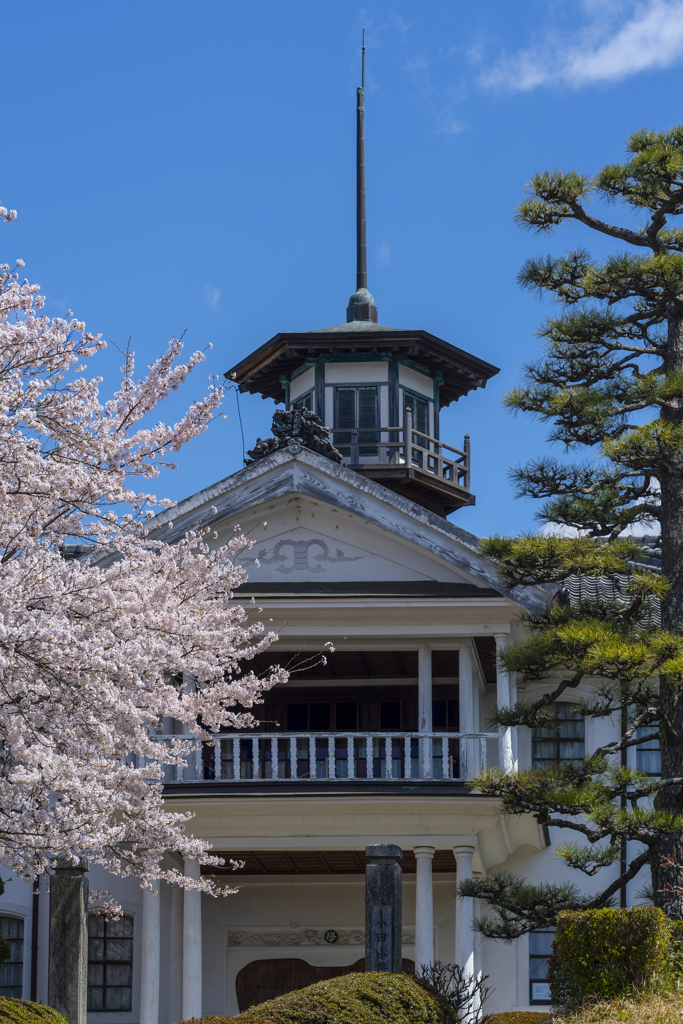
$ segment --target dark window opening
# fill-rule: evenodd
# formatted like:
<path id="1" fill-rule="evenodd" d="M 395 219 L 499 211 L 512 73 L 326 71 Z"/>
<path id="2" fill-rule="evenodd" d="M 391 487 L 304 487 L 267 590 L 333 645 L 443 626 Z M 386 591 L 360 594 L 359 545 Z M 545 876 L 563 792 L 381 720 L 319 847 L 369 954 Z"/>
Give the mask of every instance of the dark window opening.
<path id="1" fill-rule="evenodd" d="M 133 917 L 125 916 L 118 920 L 107 921 L 103 916 L 91 914 L 88 919 L 89 946 L 88 953 L 88 988 L 87 1011 L 111 1011 L 128 1012 L 132 1010 Z"/>
<path id="2" fill-rule="evenodd" d="M 308 731 L 308 704 L 302 703 L 291 703 L 287 705 L 287 727 L 288 731 Z"/>
<path id="3" fill-rule="evenodd" d="M 393 731 L 400 730 L 401 726 L 401 705 L 399 701 L 394 701 L 390 702 L 382 701 L 380 708 L 380 728 L 384 731 Z"/>
<path id="4" fill-rule="evenodd" d="M 404 408 L 409 409 L 412 415 L 412 423 L 413 429 L 425 434 L 429 434 L 429 423 L 428 404 L 427 400 L 404 392 Z M 414 437 L 413 442 L 425 448 L 425 442 L 423 438 Z"/>
<path id="5" fill-rule="evenodd" d="M 0 996 L 21 999 L 23 994 L 23 963 L 24 919 L 5 916 L 0 916 L 0 937 L 4 939 L 10 950 L 9 958 L 0 965 Z"/>
<path id="6" fill-rule="evenodd" d="M 533 766 L 542 768 L 548 765 L 581 759 L 584 754 L 584 721 L 572 703 L 557 703 L 553 704 L 554 718 L 544 726 L 533 728 L 532 749 Z"/>
<path id="7" fill-rule="evenodd" d="M 309 706 L 309 725 L 310 731 L 321 731 L 325 732 L 330 731 L 330 703 L 311 703 Z"/>
<path id="8" fill-rule="evenodd" d="M 357 702 L 340 702 L 336 704 L 336 729 L 339 731 L 353 731 L 357 729 Z"/>
<path id="9" fill-rule="evenodd" d="M 334 442 L 344 457 L 351 457 L 352 462 L 361 457 L 378 455 L 379 401 L 379 387 L 362 387 L 339 387 L 335 388 L 334 421 L 335 425 Z"/>

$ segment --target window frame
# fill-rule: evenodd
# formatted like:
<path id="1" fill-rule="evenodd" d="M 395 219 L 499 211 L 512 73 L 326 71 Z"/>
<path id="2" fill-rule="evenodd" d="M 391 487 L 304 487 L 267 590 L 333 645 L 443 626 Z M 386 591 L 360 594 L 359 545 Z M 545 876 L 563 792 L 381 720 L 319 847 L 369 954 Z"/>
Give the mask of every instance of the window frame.
<path id="1" fill-rule="evenodd" d="M 25 953 L 26 927 L 27 918 L 19 914 L 0 910 L 0 922 L 4 919 L 11 921 L 18 921 L 21 925 L 21 936 L 17 938 L 13 938 L 9 936 L 4 940 L 9 943 L 21 942 L 21 960 L 6 960 L 3 965 L 0 965 L 0 972 L 4 966 L 16 965 L 21 967 L 20 975 L 21 979 L 19 985 L 7 986 L 0 986 L 3 989 L 20 989 L 19 995 L 9 996 L 9 998 L 23 998 L 26 963 Z"/>
<path id="2" fill-rule="evenodd" d="M 538 928 L 529 932 L 528 970 L 529 982 L 529 1001 L 530 1005 L 552 1005 L 552 998 L 549 992 L 548 998 L 535 998 L 533 988 L 534 984 L 549 984 L 546 979 L 538 979 L 533 977 L 531 973 L 531 968 L 532 962 L 537 962 L 543 960 L 548 961 L 550 954 L 544 953 L 532 953 L 532 936 L 541 934 L 553 936 L 553 942 L 556 935 L 556 928 Z"/>
<path id="3" fill-rule="evenodd" d="M 648 737 L 659 731 L 659 724 L 654 723 L 651 725 L 639 727 L 636 731 L 636 738 L 641 737 L 643 741 L 636 745 L 636 766 L 638 770 L 645 771 L 639 762 L 639 753 L 657 753 L 659 756 L 659 769 L 655 772 L 646 771 L 645 773 L 648 777 L 657 778 L 661 777 L 661 748 L 659 738 L 652 740 Z"/>
<path id="4" fill-rule="evenodd" d="M 382 382 L 361 383 L 348 383 L 333 384 L 332 389 L 333 442 L 345 459 L 349 458 L 352 464 L 358 464 L 361 459 L 377 457 L 379 450 L 378 446 L 381 438 L 381 411 L 382 405 L 381 392 Z M 359 394 L 361 390 L 373 390 L 375 395 L 375 414 L 376 426 L 361 428 L 359 424 L 360 417 Z M 354 427 L 344 427 L 339 425 L 339 412 L 338 395 L 339 391 L 351 391 L 355 392 L 354 405 Z M 361 440 L 364 434 L 375 434 L 375 441 Z M 339 436 L 349 435 L 349 440 L 342 440 Z"/>
<path id="5" fill-rule="evenodd" d="M 292 408 L 304 408 L 314 412 L 314 388 L 312 388 L 290 403 Z"/>
<path id="6" fill-rule="evenodd" d="M 99 919 L 103 921 L 103 932 L 101 936 L 91 935 L 88 927 L 88 967 L 87 996 L 88 1006 L 87 1013 L 129 1014 L 134 1012 L 136 920 L 135 914 L 125 911 L 121 919 L 129 919 L 131 923 L 131 934 L 127 936 L 107 936 L 106 932 L 108 923 L 103 916 L 92 913 L 88 913 L 88 926 L 91 919 Z M 130 992 L 130 1005 L 126 1008 L 110 1008 L 106 1006 L 106 994 L 108 988 L 128 988 Z M 107 959 L 106 954 L 108 941 L 122 940 L 131 942 L 131 952 L 130 959 Z M 130 966 L 130 985 L 107 985 L 107 966 Z M 99 939 L 103 941 L 103 960 L 91 959 L 90 952 L 90 939 Z M 103 969 L 103 984 L 92 985 L 90 981 L 90 965 L 101 965 Z M 102 1007 L 94 1009 L 90 1007 L 90 993 L 93 988 L 102 989 Z"/>
<path id="7" fill-rule="evenodd" d="M 552 727 L 551 721 L 541 727 L 536 727 L 531 730 L 531 760 L 532 768 L 542 768 L 548 765 L 557 765 L 577 760 L 585 755 L 586 746 L 585 719 L 579 714 L 572 717 L 561 717 L 559 713 L 554 717 L 559 727 L 555 730 L 556 736 L 536 736 L 537 731 L 550 731 Z M 562 721 L 569 722 L 581 722 L 581 737 L 562 737 L 559 726 Z M 582 753 L 575 757 L 560 757 L 561 742 L 582 742 Z M 535 752 L 535 743 L 555 744 L 556 754 L 552 757 L 536 757 Z M 575 702 L 567 701 L 555 701 L 551 707 L 556 708 L 570 708 L 575 706 Z"/>

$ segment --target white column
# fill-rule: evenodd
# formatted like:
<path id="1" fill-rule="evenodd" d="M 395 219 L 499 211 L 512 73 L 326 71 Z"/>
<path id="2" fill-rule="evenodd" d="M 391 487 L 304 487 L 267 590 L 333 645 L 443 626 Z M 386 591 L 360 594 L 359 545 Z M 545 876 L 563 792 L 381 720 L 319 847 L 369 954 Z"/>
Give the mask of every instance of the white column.
<path id="1" fill-rule="evenodd" d="M 182 1019 L 187 1020 L 194 1017 L 199 1019 L 202 1015 L 202 943 L 201 914 L 201 892 L 185 889 L 183 903 L 183 974 Z M 198 880 L 200 876 L 200 865 L 196 859 L 184 858 L 184 872 L 186 876 Z"/>
<path id="2" fill-rule="evenodd" d="M 142 953 L 141 976 L 140 1024 L 159 1024 L 160 947 L 160 894 L 143 888 L 142 903 Z"/>
<path id="3" fill-rule="evenodd" d="M 510 696 L 510 683 L 507 669 L 500 663 L 499 656 L 507 649 L 508 633 L 495 633 L 497 677 L 497 703 L 499 708 L 507 708 L 511 707 Z M 501 727 L 499 729 L 499 761 L 501 769 L 507 773 L 513 771 L 514 765 L 512 743 L 512 727 Z"/>
<path id="4" fill-rule="evenodd" d="M 461 967 L 466 975 L 474 975 L 474 929 L 473 924 L 474 916 L 473 899 L 456 895 L 455 937 L 455 963 Z M 472 879 L 472 860 L 476 845 L 476 836 L 471 836 L 456 837 L 456 843 L 453 848 L 456 862 L 458 888 L 463 881 Z"/>
<path id="5" fill-rule="evenodd" d="M 431 966 L 434 960 L 433 941 L 433 903 L 432 862 L 436 848 L 429 846 L 421 846 L 414 849 L 416 861 L 416 903 L 415 966 L 416 972 L 420 973 L 422 966 Z"/>
<path id="6" fill-rule="evenodd" d="M 427 646 L 421 646 L 418 650 L 418 732 L 423 733 L 432 733 L 432 655 L 431 648 Z M 432 740 L 420 740 L 420 772 L 422 778 L 431 778 L 432 772 Z"/>
<path id="7" fill-rule="evenodd" d="M 473 663 L 471 646 L 469 642 L 459 647 L 459 732 L 464 733 L 470 733 L 474 731 L 473 701 Z M 460 778 L 469 778 L 476 773 L 477 767 L 473 762 L 473 744 L 471 740 L 460 740 Z"/>

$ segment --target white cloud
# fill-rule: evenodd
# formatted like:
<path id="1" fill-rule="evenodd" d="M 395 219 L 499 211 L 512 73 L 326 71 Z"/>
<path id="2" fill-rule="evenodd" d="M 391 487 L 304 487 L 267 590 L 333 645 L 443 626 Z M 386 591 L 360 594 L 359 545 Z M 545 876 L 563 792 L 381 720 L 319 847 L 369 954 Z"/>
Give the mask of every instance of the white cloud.
<path id="1" fill-rule="evenodd" d="M 219 303 L 221 294 L 220 289 L 208 284 L 204 285 L 204 298 L 207 305 L 214 311 L 218 311 Z"/>
<path id="2" fill-rule="evenodd" d="M 458 134 L 464 130 L 464 124 L 455 118 L 450 107 L 444 107 L 438 114 L 436 118 L 438 132 L 443 134 L 454 135 Z"/>
<path id="3" fill-rule="evenodd" d="M 571 37 L 550 32 L 541 43 L 510 56 L 503 56 L 491 69 L 480 76 L 480 84 L 489 87 L 528 91 L 540 85 L 561 84 L 577 87 L 602 82 L 616 82 L 643 71 L 668 67 L 683 58 L 683 0 L 643 0 L 634 4 L 623 0 L 611 0 L 598 3 L 591 0 L 584 4 L 591 20 L 583 30 Z"/>
<path id="4" fill-rule="evenodd" d="M 391 254 L 391 249 L 388 243 L 384 242 L 377 251 L 376 256 L 377 261 L 380 265 L 385 266 L 390 262 Z"/>

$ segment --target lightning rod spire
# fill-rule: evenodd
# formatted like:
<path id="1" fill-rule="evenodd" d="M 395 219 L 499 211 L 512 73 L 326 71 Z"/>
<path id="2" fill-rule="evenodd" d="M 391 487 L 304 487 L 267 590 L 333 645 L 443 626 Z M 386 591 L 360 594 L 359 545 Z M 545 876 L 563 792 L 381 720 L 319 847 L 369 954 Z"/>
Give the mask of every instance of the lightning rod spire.
<path id="1" fill-rule="evenodd" d="M 365 151 L 364 104 L 365 60 L 365 32 L 363 28 L 362 47 L 362 85 L 357 90 L 357 107 L 356 172 L 357 184 L 356 213 L 357 255 L 356 292 L 351 296 L 347 309 L 347 322 L 358 321 L 367 321 L 377 323 L 377 309 L 374 299 L 367 289 L 366 215 Z"/>

